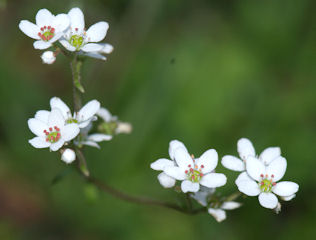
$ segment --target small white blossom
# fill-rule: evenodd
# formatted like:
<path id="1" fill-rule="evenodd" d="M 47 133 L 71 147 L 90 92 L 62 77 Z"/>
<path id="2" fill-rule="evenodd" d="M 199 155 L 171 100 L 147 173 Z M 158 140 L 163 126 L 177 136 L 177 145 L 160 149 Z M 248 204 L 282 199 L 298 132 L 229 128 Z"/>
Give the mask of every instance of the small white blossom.
<path id="1" fill-rule="evenodd" d="M 234 201 L 226 201 L 219 206 L 215 208 L 211 208 L 213 207 L 208 208 L 208 213 L 212 215 L 218 222 L 221 222 L 226 219 L 226 214 L 225 210 L 232 210 L 240 207 L 241 205 L 242 204 Z"/>
<path id="2" fill-rule="evenodd" d="M 171 166 L 175 166 L 174 157 L 174 153 L 177 148 L 182 148 L 186 151 L 187 151 L 186 148 L 183 143 L 177 140 L 172 140 L 169 144 L 169 155 L 171 160 L 163 158 L 159 159 L 152 163 L 151 163 L 150 167 L 154 170 L 161 171 L 163 171 L 165 167 Z M 158 180 L 162 186 L 166 188 L 170 188 L 174 186 L 176 182 L 176 179 L 172 177 L 169 176 L 163 172 L 158 175 Z"/>
<path id="3" fill-rule="evenodd" d="M 68 148 L 64 150 L 63 150 L 61 158 L 61 160 L 68 164 L 72 163 L 76 158 L 76 155 L 74 150 Z"/>
<path id="4" fill-rule="evenodd" d="M 49 147 L 51 151 L 56 151 L 60 149 L 63 145 L 76 137 L 79 133 L 79 128 L 77 124 L 73 123 L 69 124 L 65 124 L 65 120 L 60 110 L 58 109 L 52 109 L 47 118 L 46 123 L 36 118 L 32 118 L 28 120 L 28 125 L 30 130 L 37 136 L 32 139 L 28 141 L 33 147 L 38 148 L 45 148 Z"/>
<path id="5" fill-rule="evenodd" d="M 52 46 L 52 42 L 53 43 L 63 36 L 65 30 L 69 27 L 69 22 L 70 24 L 69 18 L 67 14 L 59 14 L 55 16 L 47 9 L 42 9 L 37 12 L 36 17 L 36 24 L 32 23 L 27 20 L 23 20 L 19 23 L 19 27 L 21 31 L 31 38 L 36 40 L 33 45 L 35 49 L 46 49 Z"/>
<path id="6" fill-rule="evenodd" d="M 107 31 L 109 27 L 108 23 L 104 21 L 99 22 L 93 25 L 85 32 L 85 23 L 84 16 L 82 12 L 79 8 L 73 8 L 69 11 L 68 15 L 70 19 L 70 26 L 69 30 L 65 34 L 63 39 L 60 39 L 60 43 L 69 51 L 74 51 L 93 52 L 93 53 L 101 51 L 104 47 L 102 44 L 96 43 L 101 41 L 105 38 Z"/>
<path id="7" fill-rule="evenodd" d="M 196 192 L 200 190 L 200 185 L 210 188 L 214 188 L 219 187 L 225 185 L 227 180 L 225 175 L 221 173 L 215 173 L 214 171 L 217 165 L 218 161 L 218 156 L 216 150 L 212 149 L 208 150 L 199 158 L 195 158 L 189 154 L 187 150 L 183 148 L 177 148 L 174 152 L 174 157 L 176 165 L 172 166 L 166 166 L 163 170 L 165 174 L 178 180 L 182 181 L 181 188 L 184 193 L 189 192 Z"/>
<path id="8" fill-rule="evenodd" d="M 285 158 L 280 156 L 271 161 L 267 166 L 260 160 L 254 157 L 249 157 L 249 160 L 247 160 L 246 167 L 247 172 L 250 177 L 248 180 L 243 180 L 238 182 L 237 184 L 239 191 L 249 196 L 259 196 L 259 201 L 262 206 L 266 208 L 275 209 L 278 204 L 278 198 L 275 196 L 277 195 L 288 200 L 292 199 L 295 195 L 299 188 L 299 185 L 293 182 L 288 181 L 284 181 L 278 182 L 284 175 L 286 170 L 287 163 Z"/>
<path id="9" fill-rule="evenodd" d="M 42 60 L 44 64 L 53 64 L 55 62 L 56 58 L 55 54 L 53 53 L 55 52 L 49 51 L 45 51 L 41 56 Z"/>
<path id="10" fill-rule="evenodd" d="M 249 160 L 249 157 L 255 157 L 256 155 L 253 145 L 249 139 L 245 138 L 242 138 L 238 141 L 237 146 L 237 150 L 239 154 L 240 158 L 234 157 L 236 156 L 227 155 L 223 157 L 221 162 L 223 166 L 231 170 L 235 171 L 242 172 L 238 177 L 236 180 L 236 185 L 239 181 L 243 180 L 247 180 L 250 178 L 249 177 L 245 171 L 246 169 L 246 163 L 248 158 Z M 270 147 L 266 149 L 259 155 L 259 157 L 258 158 L 266 165 L 281 155 L 281 152 L 279 147 Z"/>

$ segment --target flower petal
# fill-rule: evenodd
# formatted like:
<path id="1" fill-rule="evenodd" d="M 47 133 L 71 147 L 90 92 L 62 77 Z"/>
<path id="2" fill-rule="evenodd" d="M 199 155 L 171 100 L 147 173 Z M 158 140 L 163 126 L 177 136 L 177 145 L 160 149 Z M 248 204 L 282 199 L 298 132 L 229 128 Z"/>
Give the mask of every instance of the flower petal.
<path id="1" fill-rule="evenodd" d="M 76 31 L 77 28 L 80 35 L 83 31 L 85 26 L 84 17 L 83 13 L 82 13 L 81 9 L 77 8 L 73 8 L 69 11 L 68 15 L 70 19 L 70 26 L 72 31 Z"/>
<path id="2" fill-rule="evenodd" d="M 261 161 L 254 157 L 248 157 L 246 163 L 246 169 L 249 176 L 254 179 L 258 181 L 261 179 L 260 175 L 266 173 L 266 169 L 264 165 Z"/>
<path id="3" fill-rule="evenodd" d="M 288 201 L 289 201 L 296 197 L 296 194 L 295 194 L 288 196 L 284 197 L 280 197 L 283 199 L 281 200 Z"/>
<path id="4" fill-rule="evenodd" d="M 105 38 L 107 31 L 109 27 L 108 23 L 103 21 L 94 24 L 87 30 L 86 34 L 89 42 L 97 42 L 101 41 Z M 102 47 L 103 49 L 103 46 Z"/>
<path id="5" fill-rule="evenodd" d="M 266 149 L 260 154 L 259 159 L 263 161 L 265 165 L 271 164 L 270 163 L 270 162 L 281 155 L 281 151 L 279 147 L 270 147 Z"/>
<path id="6" fill-rule="evenodd" d="M 246 138 L 243 138 L 239 140 L 237 144 L 237 149 L 239 154 L 241 158 L 241 159 L 245 160 L 248 156 L 255 156 L 255 150 L 250 140 Z"/>
<path id="7" fill-rule="evenodd" d="M 99 110 L 100 108 L 100 103 L 96 100 L 92 100 L 90 101 L 82 107 L 78 113 L 77 120 L 80 122 L 85 121 L 92 118 Z"/>
<path id="8" fill-rule="evenodd" d="M 199 183 L 194 183 L 188 180 L 184 180 L 183 182 L 182 180 L 181 187 L 181 188 L 184 193 L 191 192 L 197 192 L 199 191 L 199 187 L 200 187 Z"/>
<path id="9" fill-rule="evenodd" d="M 174 160 L 175 154 L 175 150 L 178 148 L 183 148 L 187 153 L 187 150 L 184 144 L 180 141 L 176 140 L 172 140 L 171 142 L 170 140 L 169 146 L 169 150 L 168 148 L 169 155 L 172 160 Z"/>
<path id="10" fill-rule="evenodd" d="M 37 111 L 34 118 L 35 118 L 45 123 L 46 124 L 48 123 L 48 119 L 50 112 L 46 110 L 41 110 Z"/>
<path id="11" fill-rule="evenodd" d="M 238 202 L 232 201 L 228 201 L 224 202 L 221 206 L 222 209 L 227 210 L 232 210 L 240 207 L 242 204 Z"/>
<path id="12" fill-rule="evenodd" d="M 54 16 L 49 10 L 45 9 L 41 9 L 37 12 L 36 17 L 36 25 L 40 27 L 47 26 L 51 26 L 52 22 L 53 22 Z"/>
<path id="13" fill-rule="evenodd" d="M 260 191 L 260 189 L 258 185 L 255 181 L 251 180 L 250 181 L 244 180 L 246 181 L 239 181 L 237 185 L 239 191 L 249 196 L 255 196 L 259 195 Z"/>
<path id="14" fill-rule="evenodd" d="M 163 171 L 165 167 L 172 166 L 174 166 L 174 162 L 170 160 L 162 158 L 155 161 L 156 162 L 151 163 L 150 167 L 154 170 L 158 170 Z"/>
<path id="15" fill-rule="evenodd" d="M 114 47 L 110 44 L 105 43 L 101 43 L 99 44 L 103 46 L 103 47 L 101 51 L 100 52 L 104 54 L 110 54 L 114 49 Z"/>
<path id="16" fill-rule="evenodd" d="M 93 134 L 89 135 L 87 139 L 92 141 L 97 142 L 108 141 L 112 139 L 112 136 L 111 135 L 101 134 L 95 133 L 97 134 Z"/>
<path id="17" fill-rule="evenodd" d="M 104 60 L 104 62 L 107 58 L 104 56 L 96 52 L 80 52 L 81 55 L 86 56 L 97 59 Z"/>
<path id="18" fill-rule="evenodd" d="M 97 115 L 100 117 L 106 122 L 110 122 L 112 120 L 112 116 L 110 112 L 105 108 L 102 107 L 98 110 Z"/>
<path id="19" fill-rule="evenodd" d="M 48 128 L 47 124 L 46 124 L 43 122 L 37 119 L 33 118 L 32 118 L 28 120 L 28 126 L 29 128 L 35 135 L 44 137 L 45 135 L 44 130 L 47 130 Z"/>
<path id="20" fill-rule="evenodd" d="M 216 168 L 218 161 L 218 155 L 215 149 L 209 149 L 200 156 L 200 158 L 196 159 L 196 163 L 200 168 L 203 164 L 203 168 L 201 168 L 203 174 L 204 174 L 208 173 L 212 171 Z"/>
<path id="21" fill-rule="evenodd" d="M 54 27 L 56 32 L 62 32 L 66 30 L 69 26 L 70 24 L 70 20 L 68 15 L 66 14 L 59 14 L 53 19 L 52 23 L 52 27 Z"/>
<path id="22" fill-rule="evenodd" d="M 93 147 L 100 149 L 100 147 L 96 142 L 90 141 L 84 141 L 79 143 L 81 143 L 81 144 Z"/>
<path id="23" fill-rule="evenodd" d="M 285 197 L 293 195 L 299 190 L 299 185 L 293 182 L 287 181 L 283 181 L 278 183 L 273 187 L 272 191 L 276 194 L 282 197 Z"/>
<path id="24" fill-rule="evenodd" d="M 84 45 L 81 49 L 82 51 L 87 52 L 97 52 L 101 50 L 103 48 L 102 45 L 101 45 L 97 43 L 88 43 Z"/>
<path id="25" fill-rule="evenodd" d="M 58 140 L 57 142 L 50 145 L 50 150 L 53 151 L 58 151 L 64 144 L 65 143 L 63 139 Z"/>
<path id="26" fill-rule="evenodd" d="M 38 35 L 39 31 L 40 33 L 40 28 L 36 25 L 32 23 L 31 22 L 26 20 L 22 20 L 19 24 L 19 27 L 21 31 L 29 37 L 35 39 L 40 39 L 40 37 Z"/>
<path id="27" fill-rule="evenodd" d="M 245 171 L 245 165 L 243 161 L 236 157 L 229 155 L 227 155 L 223 157 L 221 162 L 224 167 L 231 170 L 236 171 Z"/>
<path id="28" fill-rule="evenodd" d="M 200 204 L 205 207 L 207 206 L 207 198 L 209 194 L 210 196 L 210 193 L 208 192 L 202 191 L 202 189 L 199 190 L 201 191 L 196 192 L 190 196 L 194 199 Z"/>
<path id="29" fill-rule="evenodd" d="M 266 208 L 273 209 L 277 207 L 278 201 L 277 197 L 272 193 L 266 193 L 262 192 L 264 193 L 260 193 L 259 198 L 258 196 L 259 202 L 261 205 L 262 206 Z"/>
<path id="30" fill-rule="evenodd" d="M 67 120 L 70 116 L 71 118 L 71 112 L 69 108 L 60 98 L 56 97 L 52 97 L 50 100 L 50 104 L 51 108 L 52 109 L 56 108 L 60 110 L 65 120 Z"/>
<path id="31" fill-rule="evenodd" d="M 63 116 L 61 111 L 57 108 L 53 108 L 49 115 L 48 120 L 48 126 L 52 127 L 55 126 L 59 127 L 60 128 L 65 125 L 65 120 Z"/>
<path id="32" fill-rule="evenodd" d="M 193 161 L 191 157 L 187 151 L 185 149 L 181 148 L 177 148 L 174 153 L 175 160 L 178 165 L 181 169 L 188 169 L 188 165 L 191 165 L 193 168 Z"/>
<path id="33" fill-rule="evenodd" d="M 66 142 L 67 142 L 73 139 L 79 134 L 80 130 L 77 124 L 73 123 L 69 124 L 68 124 L 64 126 L 65 127 L 61 129 L 61 138 Z"/>
<path id="34" fill-rule="evenodd" d="M 178 180 L 182 180 L 186 179 L 186 173 L 185 175 L 184 170 L 176 166 L 166 166 L 163 171 L 168 175 L 171 177 L 172 177 Z"/>
<path id="35" fill-rule="evenodd" d="M 51 44 L 50 42 L 45 42 L 41 40 L 37 40 L 39 41 L 35 41 L 33 44 L 33 47 L 36 49 L 43 50 L 48 48 L 52 45 Z"/>
<path id="36" fill-rule="evenodd" d="M 176 182 L 177 181 L 173 178 L 167 175 L 163 172 L 159 174 L 158 177 L 157 177 L 161 185 L 165 188 L 170 188 L 174 186 Z"/>
<path id="37" fill-rule="evenodd" d="M 76 51 L 76 48 L 70 44 L 67 40 L 63 39 L 59 40 L 59 42 L 69 51 L 73 51 L 71 52 Z"/>
<path id="38" fill-rule="evenodd" d="M 275 182 L 279 181 L 284 175 L 286 170 L 287 164 L 287 163 L 286 159 L 280 156 L 279 156 L 268 165 L 266 169 L 266 172 L 269 176 L 274 175 L 273 180 Z"/>
<path id="39" fill-rule="evenodd" d="M 240 174 L 239 175 L 235 181 L 235 183 L 237 186 L 239 182 L 242 181 L 253 181 L 253 180 L 248 174 L 245 170 L 244 172 L 243 172 Z"/>
<path id="40" fill-rule="evenodd" d="M 227 179 L 225 175 L 221 173 L 211 173 L 204 175 L 200 181 L 200 184 L 204 186 L 209 188 L 213 188 L 220 187 L 226 184 Z"/>
<path id="41" fill-rule="evenodd" d="M 50 142 L 46 142 L 45 137 L 35 137 L 31 139 L 30 138 L 29 142 L 33 147 L 38 148 L 45 148 L 50 146 Z"/>
<path id="42" fill-rule="evenodd" d="M 213 216 L 216 220 L 217 222 L 221 222 L 226 219 L 226 212 L 224 210 L 220 209 L 209 208 L 208 211 L 209 214 Z"/>

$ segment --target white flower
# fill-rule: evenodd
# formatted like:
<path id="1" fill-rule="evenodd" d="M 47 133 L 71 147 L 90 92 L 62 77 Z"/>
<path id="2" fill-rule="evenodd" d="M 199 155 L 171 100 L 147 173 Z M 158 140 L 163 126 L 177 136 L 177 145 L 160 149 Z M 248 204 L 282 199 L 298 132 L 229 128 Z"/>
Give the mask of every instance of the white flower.
<path id="1" fill-rule="evenodd" d="M 174 153 L 177 148 L 182 148 L 186 151 L 187 151 L 186 148 L 183 143 L 177 140 L 172 140 L 169 144 L 169 155 L 171 159 L 171 160 L 163 158 L 159 159 L 152 163 L 151 163 L 150 167 L 154 170 L 161 171 L 163 171 L 165 167 L 171 166 L 175 166 L 174 157 Z M 176 182 L 176 179 L 172 177 L 169 176 L 163 172 L 158 175 L 158 180 L 162 186 L 166 188 L 170 188 L 174 186 Z"/>
<path id="2" fill-rule="evenodd" d="M 49 147 L 51 151 L 56 151 L 62 147 L 64 143 L 69 141 L 75 138 L 79 133 L 79 128 L 77 124 L 72 123 L 66 125 L 62 114 L 59 109 L 52 109 L 47 118 L 47 123 L 35 118 L 28 119 L 28 125 L 31 131 L 37 136 L 32 139 L 28 141 L 33 147 L 38 148 L 45 148 Z"/>
<path id="3" fill-rule="evenodd" d="M 97 52 L 101 51 L 104 47 L 102 44 L 96 43 L 101 41 L 105 38 L 107 31 L 109 27 L 108 23 L 103 21 L 97 23 L 93 25 L 85 32 L 85 23 L 84 16 L 82 12 L 79 8 L 73 8 L 69 11 L 68 15 L 70 19 L 70 27 L 64 36 L 64 39 L 61 39 L 60 42 L 67 50 L 72 51 L 77 51 L 81 50 L 84 52 Z"/>
<path id="4" fill-rule="evenodd" d="M 72 163 L 76 158 L 76 154 L 75 154 L 74 150 L 68 148 L 64 150 L 63 150 L 61 158 L 61 160 L 68 164 Z"/>
<path id="5" fill-rule="evenodd" d="M 200 185 L 210 188 L 214 188 L 219 187 L 225 185 L 227 180 L 225 175 L 221 173 L 215 173 L 213 172 L 217 165 L 218 161 L 218 156 L 216 150 L 212 149 L 206 151 L 200 158 L 194 159 L 193 155 L 192 158 L 186 149 L 182 148 L 177 148 L 174 152 L 174 159 L 175 157 L 176 166 L 170 166 L 164 167 L 164 173 L 171 177 L 176 179 L 182 181 L 181 188 L 184 193 L 189 192 L 196 192 L 200 190 Z"/>
<path id="6" fill-rule="evenodd" d="M 219 206 L 215 208 L 211 208 L 213 207 L 208 208 L 208 213 L 212 215 L 218 222 L 221 222 L 226 219 L 226 214 L 225 210 L 232 210 L 240 207 L 241 205 L 242 204 L 234 201 L 226 201 Z"/>
<path id="7" fill-rule="evenodd" d="M 122 122 L 118 120 L 117 116 L 112 116 L 112 114 L 105 108 L 101 107 L 97 113 L 98 116 L 103 119 L 104 122 L 99 125 L 99 131 L 107 134 L 110 135 L 118 134 L 123 133 L 129 133 L 132 131 L 132 127 L 130 123 Z"/>
<path id="8" fill-rule="evenodd" d="M 52 46 L 52 44 L 59 39 L 63 35 L 65 30 L 69 27 L 69 22 L 70 24 L 69 18 L 67 14 L 59 14 L 55 17 L 48 9 L 42 9 L 37 12 L 36 17 L 36 25 L 27 20 L 22 20 L 19 24 L 20 30 L 28 36 L 36 40 L 33 45 L 35 49 L 46 49 Z"/>
<path id="9" fill-rule="evenodd" d="M 86 56 L 98 59 L 106 61 L 104 60 L 108 59 L 102 54 L 110 54 L 113 50 L 114 49 L 112 45 L 105 43 L 98 43 L 104 47 L 99 51 L 97 52 L 80 52 L 80 54 Z"/>
<path id="10" fill-rule="evenodd" d="M 285 158 L 279 156 L 267 165 L 258 159 L 254 157 L 250 157 L 246 164 L 246 169 L 248 174 L 251 178 L 247 180 L 243 180 L 238 182 L 237 184 L 239 191 L 249 196 L 259 196 L 259 202 L 263 207 L 273 209 L 277 207 L 278 203 L 277 195 L 283 198 L 291 200 L 295 195 L 299 188 L 299 185 L 293 182 L 288 181 L 284 181 L 278 182 L 284 175 L 286 170 L 287 163 Z"/>
<path id="11" fill-rule="evenodd" d="M 75 113 L 72 115 L 70 110 L 68 106 L 59 98 L 58 97 L 55 97 L 51 98 L 50 103 L 51 109 L 56 108 L 58 108 L 61 112 L 66 122 L 66 124 L 73 123 L 77 123 L 79 126 L 79 128 L 84 128 L 88 126 L 90 122 L 96 119 L 95 115 L 98 111 L 100 107 L 100 103 L 96 100 L 92 100 L 90 101 L 79 110 L 79 112 Z M 47 110 L 46 115 L 47 116 L 48 115 Z"/>
<path id="12" fill-rule="evenodd" d="M 53 64 L 55 62 L 56 58 L 55 54 L 53 53 L 55 52 L 49 51 L 45 51 L 41 56 L 42 60 L 44 64 Z"/>
<path id="13" fill-rule="evenodd" d="M 240 158 L 240 159 L 234 156 L 228 155 L 227 155 L 223 157 L 221 162 L 223 166 L 231 170 L 235 171 L 242 172 L 238 177 L 236 180 L 236 183 L 242 180 L 247 180 L 248 176 L 245 171 L 246 169 L 246 162 L 249 157 L 255 157 L 256 155 L 253 145 L 249 139 L 245 138 L 241 138 L 238 142 L 237 144 L 237 148 Z M 264 164 L 268 165 L 271 161 L 280 156 L 281 152 L 279 147 L 270 147 L 266 149 L 259 155 L 259 158 Z"/>

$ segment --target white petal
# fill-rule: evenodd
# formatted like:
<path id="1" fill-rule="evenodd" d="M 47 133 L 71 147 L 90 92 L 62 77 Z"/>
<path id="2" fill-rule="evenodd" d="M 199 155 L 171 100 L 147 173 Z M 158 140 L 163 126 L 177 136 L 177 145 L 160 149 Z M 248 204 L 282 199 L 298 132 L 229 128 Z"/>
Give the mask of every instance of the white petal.
<path id="1" fill-rule="evenodd" d="M 51 26 L 52 22 L 54 18 L 54 14 L 53 16 L 52 14 L 49 10 L 45 9 L 42 9 L 38 11 L 36 15 L 36 25 L 40 27 L 47 26 Z"/>
<path id="2" fill-rule="evenodd" d="M 81 144 L 93 147 L 100 149 L 100 147 L 96 142 L 90 141 L 84 141 L 79 143 L 81 143 Z"/>
<path id="3" fill-rule="evenodd" d="M 73 51 L 71 52 L 76 51 L 76 48 L 70 44 L 67 40 L 63 39 L 59 40 L 59 42 L 69 51 Z"/>
<path id="4" fill-rule="evenodd" d="M 71 116 L 71 112 L 69 108 L 60 98 L 56 97 L 52 97 L 50 100 L 50 104 L 51 108 L 52 109 L 56 108 L 60 110 L 65 120 L 66 120 Z"/>
<path id="5" fill-rule="evenodd" d="M 236 157 L 229 155 L 227 155 L 223 157 L 221 162 L 224 167 L 231 170 L 236 171 L 245 171 L 245 165 L 243 161 Z"/>
<path id="6" fill-rule="evenodd" d="M 226 219 L 226 212 L 224 210 L 220 209 L 209 208 L 208 211 L 209 214 L 213 216 L 216 220 L 217 222 L 221 222 Z"/>
<path id="7" fill-rule="evenodd" d="M 248 156 L 255 156 L 255 150 L 250 140 L 246 138 L 243 138 L 239 140 L 237 144 L 237 149 L 239 154 L 241 158 L 241 159 L 245 160 Z"/>
<path id="8" fill-rule="evenodd" d="M 83 13 L 82 12 L 79 8 L 73 8 L 69 11 L 68 15 L 70 18 L 70 26 L 73 32 L 75 32 L 77 28 L 78 30 L 78 32 L 79 34 L 83 32 L 85 26 L 84 17 Z"/>
<path id="9" fill-rule="evenodd" d="M 213 188 L 220 187 L 226 184 L 227 179 L 225 175 L 221 173 L 211 173 L 204 175 L 200 181 L 200 184 L 204 186 L 209 188 Z"/>
<path id="10" fill-rule="evenodd" d="M 112 120 L 112 116 L 110 112 L 105 108 L 101 107 L 97 113 L 98 116 L 102 118 L 105 122 L 110 122 Z"/>
<path id="11" fill-rule="evenodd" d="M 80 122 L 85 121 L 91 118 L 99 111 L 100 107 L 100 103 L 96 100 L 91 100 L 93 101 L 90 101 L 85 105 L 82 107 L 78 113 L 77 120 Z"/>
<path id="12" fill-rule="evenodd" d="M 97 42 L 101 41 L 105 38 L 107 31 L 109 27 L 108 23 L 103 21 L 94 24 L 87 30 L 86 34 L 89 42 Z M 102 47 L 103 49 L 103 46 Z"/>
<path id="13" fill-rule="evenodd" d="M 56 126 L 60 128 L 65 125 L 65 120 L 63 116 L 61 111 L 57 108 L 53 108 L 49 115 L 48 120 L 48 124 L 51 128 L 52 127 Z"/>
<path id="14" fill-rule="evenodd" d="M 227 210 L 232 210 L 240 207 L 241 205 L 241 203 L 233 201 L 226 201 L 228 202 L 224 202 L 221 206 L 222 209 Z"/>
<path id="15" fill-rule="evenodd" d="M 99 134 L 95 133 L 97 134 L 92 134 L 88 136 L 88 140 L 90 140 L 96 142 L 108 141 L 112 139 L 112 136 L 110 135 L 103 134 Z"/>
<path id="16" fill-rule="evenodd" d="M 271 164 L 270 163 L 270 162 L 281 155 L 281 151 L 279 147 L 270 147 L 266 149 L 260 154 L 259 159 L 263 161 L 265 165 Z"/>
<path id="17" fill-rule="evenodd" d="M 76 158 L 76 155 L 74 150 L 68 148 L 64 150 L 61 157 L 61 160 L 68 164 L 72 163 Z"/>
<path id="18" fill-rule="evenodd" d="M 248 175 L 246 171 L 245 171 L 240 174 L 239 175 L 235 181 L 235 183 L 237 186 L 239 182 L 242 181 L 253 181 L 253 179 Z"/>
<path id="19" fill-rule="evenodd" d="M 218 161 L 218 155 L 215 149 L 209 149 L 200 156 L 200 158 L 196 159 L 196 163 L 200 168 L 203 164 L 203 168 L 201 168 L 203 174 L 204 174 L 208 173 L 212 171 L 216 168 Z"/>
<path id="20" fill-rule="evenodd" d="M 55 54 L 53 53 L 55 52 L 49 51 L 45 51 L 41 56 L 41 58 L 44 64 L 53 64 L 55 62 L 56 58 Z"/>
<path id="21" fill-rule="evenodd" d="M 62 32 L 66 30 L 69 26 L 70 22 L 69 16 L 66 14 L 57 14 L 52 23 L 52 27 L 54 27 L 56 32 Z"/>
<path id="22" fill-rule="evenodd" d="M 170 188 L 174 186 L 176 182 L 177 181 L 173 178 L 167 175 L 163 172 L 158 175 L 158 179 L 161 185 L 165 188 Z"/>
<path id="23" fill-rule="evenodd" d="M 284 175 L 286 170 L 287 164 L 286 159 L 280 156 L 281 157 L 278 157 L 269 164 L 266 169 L 266 172 L 269 176 L 274 175 L 273 180 L 275 182 L 279 181 Z"/>
<path id="24" fill-rule="evenodd" d="M 248 157 L 246 163 L 246 169 L 249 176 L 254 179 L 258 181 L 261 179 L 260 175 L 263 174 L 265 175 L 266 171 L 266 169 L 264 165 L 261 161 L 254 157 Z"/>
<path id="25" fill-rule="evenodd" d="M 34 137 L 34 138 L 29 140 L 29 142 L 33 147 L 38 148 L 45 148 L 50 146 L 50 142 L 46 142 L 45 137 Z"/>
<path id="26" fill-rule="evenodd" d="M 159 159 L 152 163 L 151 163 L 150 167 L 154 170 L 158 170 L 163 171 L 165 167 L 172 166 L 174 166 L 174 162 L 170 160 L 162 158 L 163 159 Z"/>
<path id="27" fill-rule="evenodd" d="M 73 123 L 69 124 L 68 124 L 61 129 L 61 137 L 65 142 L 69 141 L 73 139 L 79 134 L 80 130 L 77 124 Z"/>
<path id="28" fill-rule="evenodd" d="M 103 46 L 103 47 L 101 51 L 100 52 L 104 54 L 110 54 L 114 49 L 114 47 L 110 44 L 105 43 L 101 43 L 99 44 Z"/>
<path id="29" fill-rule="evenodd" d="M 278 195 L 284 197 L 290 196 L 295 194 L 299 189 L 299 185 L 293 182 L 287 181 L 283 181 L 278 183 L 273 187 L 273 192 Z"/>
<path id="30" fill-rule="evenodd" d="M 182 180 L 186 179 L 186 173 L 185 175 L 184 170 L 178 167 L 174 166 L 167 166 L 164 168 L 164 172 L 171 177 L 172 177 L 178 180 Z"/>
<path id="31" fill-rule="evenodd" d="M 200 191 L 196 192 L 190 196 L 203 206 L 205 206 L 206 208 L 207 204 L 207 198 L 210 193 L 208 192 L 201 191 L 203 190 L 201 188 Z"/>
<path id="32" fill-rule="evenodd" d="M 188 167 L 190 164 L 192 168 L 193 166 L 193 161 L 191 157 L 185 149 L 181 148 L 177 148 L 175 151 L 175 160 L 178 165 L 181 169 L 188 169 Z"/>
<path id="33" fill-rule="evenodd" d="M 36 25 L 26 20 L 22 20 L 19 24 L 19 27 L 21 31 L 29 37 L 35 39 L 40 39 L 40 37 L 38 35 L 39 31 L 40 33 L 40 28 Z"/>
<path id="34" fill-rule="evenodd" d="M 172 142 L 171 140 L 169 144 L 169 148 L 168 150 L 170 158 L 174 160 L 175 150 L 178 148 L 183 148 L 186 152 L 187 150 L 184 144 L 180 141 L 176 140 L 172 140 Z"/>
<path id="35" fill-rule="evenodd" d="M 62 139 L 58 140 L 57 142 L 50 145 L 50 150 L 53 151 L 58 151 L 64 144 L 64 140 Z"/>
<path id="36" fill-rule="evenodd" d="M 88 43 L 84 45 L 81 49 L 82 51 L 89 52 L 97 52 L 101 50 L 102 49 L 102 45 L 101 45 L 97 43 Z"/>
<path id="37" fill-rule="evenodd" d="M 277 207 L 278 201 L 277 197 L 272 193 L 263 193 L 265 192 L 261 193 L 260 194 L 258 198 L 261 205 L 262 206 L 266 208 L 273 209 Z"/>
<path id="38" fill-rule="evenodd" d="M 296 194 L 291 195 L 286 197 L 282 197 L 281 196 L 282 200 L 287 201 L 289 201 L 293 199 L 294 197 L 295 199 Z"/>
<path id="39" fill-rule="evenodd" d="M 131 133 L 132 129 L 132 125 L 130 123 L 124 122 L 118 122 L 118 124 L 116 130 L 115 129 L 116 134 L 124 133 L 129 134 L 127 133 Z"/>
<path id="40" fill-rule="evenodd" d="M 33 118 L 32 118 L 28 120 L 28 126 L 29 128 L 35 135 L 44 137 L 45 135 L 44 130 L 48 130 L 48 125 L 43 122 L 37 119 Z"/>
<path id="41" fill-rule="evenodd" d="M 48 123 L 48 119 L 50 112 L 46 110 L 40 110 L 36 112 L 35 117 L 37 119 L 47 124 Z"/>
<path id="42" fill-rule="evenodd" d="M 36 49 L 43 50 L 48 48 L 51 47 L 51 43 L 49 42 L 45 42 L 41 40 L 37 40 L 39 41 L 35 41 L 33 44 L 33 47 Z"/>
<path id="43" fill-rule="evenodd" d="M 246 180 L 244 181 L 239 181 L 237 185 L 239 191 L 249 196 L 256 196 L 260 193 L 260 189 L 258 185 L 259 184 L 252 180 L 250 181 L 246 181 Z"/>
<path id="44" fill-rule="evenodd" d="M 195 192 L 199 191 L 199 183 L 194 183 L 188 180 L 184 180 L 183 182 L 182 180 L 181 187 L 181 188 L 184 193 L 191 192 Z"/>
<path id="45" fill-rule="evenodd" d="M 105 62 L 106 58 L 106 57 L 98 53 L 94 52 L 81 52 L 81 56 L 82 55 L 90 57 L 97 59 L 104 60 Z"/>

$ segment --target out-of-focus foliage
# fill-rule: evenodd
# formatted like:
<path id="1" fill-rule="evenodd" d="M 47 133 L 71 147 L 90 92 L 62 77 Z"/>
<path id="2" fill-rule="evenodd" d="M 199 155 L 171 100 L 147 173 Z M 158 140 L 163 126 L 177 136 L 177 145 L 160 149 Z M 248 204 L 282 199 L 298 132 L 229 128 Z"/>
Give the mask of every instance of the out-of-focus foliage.
<path id="1" fill-rule="evenodd" d="M 312 0 L 239 1 L 139 0 L 33 1 L 1 0 L 0 5 L 0 108 L 0 239 L 135 239 L 139 240 L 182 239 L 309 239 L 316 234 L 315 228 L 316 214 L 315 200 L 316 138 L 316 46 L 315 16 L 316 2 Z M 268 146 L 280 146 L 288 162 L 288 169 L 284 179 L 292 180 L 300 184 L 300 190 L 296 198 L 283 206 L 279 215 L 261 207 L 255 198 L 245 199 L 244 207 L 228 213 L 228 219 L 219 225 L 209 214 L 187 216 L 171 210 L 125 203 L 99 192 L 92 186 L 85 184 L 75 171 L 63 174 L 67 166 L 60 161 L 58 154 L 32 148 L 26 141 L 33 136 L 27 127 L 27 120 L 39 109 L 48 109 L 50 96 L 59 96 L 71 105 L 71 75 L 68 62 L 63 56 L 59 56 L 55 64 L 49 66 L 41 64 L 40 51 L 33 49 L 31 40 L 18 30 L 18 22 L 23 19 L 33 20 L 38 9 L 46 7 L 55 13 L 66 12 L 73 6 L 80 6 L 86 14 L 86 26 L 104 19 L 111 25 L 105 40 L 114 45 L 115 49 L 106 63 L 89 59 L 84 66 L 83 83 L 87 91 L 85 101 L 96 98 L 115 115 L 133 124 L 134 130 L 131 135 L 116 136 L 112 142 L 102 143 L 102 150 L 87 149 L 86 153 L 91 173 L 112 185 L 131 193 L 148 195 L 156 198 L 174 200 L 176 194 L 161 187 L 156 178 L 157 173 L 149 168 L 150 163 L 160 157 L 167 157 L 168 142 L 175 138 L 185 142 L 191 152 L 197 156 L 209 148 L 216 148 L 221 156 L 228 154 L 236 154 L 236 143 L 241 136 L 250 138 L 259 152 Z M 219 190 L 230 192 L 237 190 L 233 182 L 238 175 L 220 167 L 220 171 L 228 175 L 229 179 L 227 185 Z M 50 184 L 57 174 L 65 176 L 54 185 Z"/>

